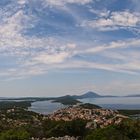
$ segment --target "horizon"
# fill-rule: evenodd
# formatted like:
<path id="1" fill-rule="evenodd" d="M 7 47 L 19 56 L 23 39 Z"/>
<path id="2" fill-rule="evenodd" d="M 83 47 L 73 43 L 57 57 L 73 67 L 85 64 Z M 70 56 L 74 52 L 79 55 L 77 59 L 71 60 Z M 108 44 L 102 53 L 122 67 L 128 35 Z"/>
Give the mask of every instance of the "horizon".
<path id="1" fill-rule="evenodd" d="M 57 97 L 67 95 L 78 95 L 86 93 L 88 91 L 92 91 L 101 95 L 123 96 L 128 95 L 135 95 L 140 93 L 140 13 L 140 0 L 109 0 L 39 0 L 1 0 L 0 3 L 0 81 L 0 97 Z"/>
<path id="2" fill-rule="evenodd" d="M 114 95 L 108 94 L 104 95 L 106 94 L 102 94 L 92 91 L 87 91 L 87 92 L 79 94 L 67 94 L 56 96 L 12 96 L 14 97 L 7 96 L 3 97 L 5 96 L 1 97 L 0 95 L 0 100 L 5 99 L 13 99 L 11 98 L 15 99 L 19 99 L 22 98 L 20 99 L 25 98 L 57 98 L 65 96 L 81 96 L 86 94 L 90 92 L 94 94 L 96 94 L 100 96 L 106 96 L 121 97 L 125 97 L 129 96 L 127 97 L 132 96 L 139 96 L 140 94 L 131 94 L 121 95 L 123 96 L 119 95 Z"/>

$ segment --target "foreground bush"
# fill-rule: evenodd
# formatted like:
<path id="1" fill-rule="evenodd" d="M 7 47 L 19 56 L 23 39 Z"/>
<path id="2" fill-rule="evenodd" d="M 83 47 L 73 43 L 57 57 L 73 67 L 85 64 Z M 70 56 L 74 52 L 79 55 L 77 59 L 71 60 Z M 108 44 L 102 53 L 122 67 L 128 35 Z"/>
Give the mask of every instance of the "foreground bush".
<path id="1" fill-rule="evenodd" d="M 27 131 L 23 130 L 11 130 L 13 129 L 0 133 L 0 140 L 28 140 L 30 137 L 29 133 Z"/>
<path id="2" fill-rule="evenodd" d="M 125 121 L 120 124 L 121 125 L 115 126 L 110 126 L 102 129 L 98 129 L 94 131 L 93 131 L 87 135 L 85 139 L 88 140 L 140 140 L 140 121 L 138 120 L 125 120 Z"/>

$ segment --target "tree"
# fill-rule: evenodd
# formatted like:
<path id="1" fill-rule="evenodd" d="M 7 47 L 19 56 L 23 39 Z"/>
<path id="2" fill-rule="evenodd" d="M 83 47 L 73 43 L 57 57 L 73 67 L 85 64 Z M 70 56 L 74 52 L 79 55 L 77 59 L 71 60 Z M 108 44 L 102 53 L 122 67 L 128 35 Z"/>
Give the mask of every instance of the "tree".
<path id="1" fill-rule="evenodd" d="M 12 130 L 8 130 L 6 131 L 1 133 L 0 136 L 0 140 L 28 140 L 30 137 L 29 133 L 23 129 L 19 130 L 15 130 L 11 129 Z"/>
<path id="2" fill-rule="evenodd" d="M 130 140 L 128 137 L 120 133 L 114 126 L 111 126 L 109 127 L 101 129 L 98 129 L 94 131 L 85 138 L 87 140 Z"/>

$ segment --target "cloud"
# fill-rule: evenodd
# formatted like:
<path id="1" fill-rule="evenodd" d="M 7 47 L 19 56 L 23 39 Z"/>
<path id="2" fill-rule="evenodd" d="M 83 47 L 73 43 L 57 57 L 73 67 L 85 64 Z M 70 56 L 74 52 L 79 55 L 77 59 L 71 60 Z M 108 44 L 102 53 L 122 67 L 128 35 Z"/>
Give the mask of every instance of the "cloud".
<path id="1" fill-rule="evenodd" d="M 107 94 L 113 95 L 111 94 L 116 95 L 118 96 L 119 95 L 124 96 L 130 94 L 130 95 L 135 94 L 139 94 L 140 90 L 140 84 L 139 82 L 135 80 L 133 81 L 134 80 L 130 81 L 121 79 L 116 79 L 112 80 L 110 82 L 110 80 L 105 82 L 102 84 L 98 84 L 92 85 L 93 88 L 92 89 L 96 91 L 98 92 L 96 93 L 102 93 L 104 95 L 109 95 Z"/>
<path id="2" fill-rule="evenodd" d="M 1 11 L 0 15 L 4 14 L 8 16 L 3 16 L 2 21 L 3 21 L 0 25 L 0 51 L 1 55 L 0 62 L 3 60 L 10 59 L 12 60 L 10 62 L 6 62 L 5 65 L 8 65 L 8 69 L 7 67 L 3 67 L 3 70 L 1 70 L 1 76 L 10 77 L 20 78 L 47 73 L 49 67 L 44 65 L 51 64 L 60 63 L 64 61 L 71 56 L 73 49 L 75 49 L 76 45 L 76 44 L 70 42 L 66 43 L 67 42 L 64 43 L 53 37 L 40 37 L 25 35 L 26 30 L 33 27 L 37 19 L 31 14 L 29 15 L 25 14 L 24 10 L 20 9 L 10 15 Z"/>
<path id="3" fill-rule="evenodd" d="M 133 66 L 134 66 L 132 63 L 132 65 L 128 63 L 129 64 L 115 64 L 117 65 L 113 64 L 103 63 L 91 62 L 84 60 L 86 61 L 80 61 L 80 60 L 78 61 L 74 60 L 76 61 L 71 61 L 68 63 L 67 63 L 60 65 L 55 65 L 55 68 L 62 69 L 86 69 L 84 70 L 89 69 L 109 71 L 112 72 L 121 73 L 133 75 L 137 75 L 139 73 L 134 71 L 135 70 L 139 70 L 140 72 L 140 67 L 135 65 L 135 69 Z"/>
<path id="4" fill-rule="evenodd" d="M 139 47 L 140 41 L 140 39 L 137 39 L 133 38 L 135 39 L 130 39 L 123 41 L 114 41 L 108 44 L 105 44 L 98 46 L 93 47 L 88 49 L 84 51 L 81 51 L 81 53 L 97 53 L 107 50 L 112 49 L 125 48 L 132 47 L 130 48 L 135 47 Z"/>
<path id="5" fill-rule="evenodd" d="M 139 74 L 140 72 L 140 65 L 139 58 L 140 60 L 139 53 L 139 49 L 140 39 L 137 39 L 133 38 L 135 39 L 131 39 L 120 41 L 112 42 L 108 44 L 104 44 L 97 46 L 90 47 L 90 48 L 78 51 L 75 51 L 75 55 L 86 56 L 90 56 L 91 61 L 85 57 L 83 57 L 84 59 L 76 61 L 76 60 L 74 61 L 70 64 L 64 66 L 65 68 L 65 66 L 69 68 L 71 67 L 76 68 L 84 68 L 99 69 L 116 72 L 122 73 L 133 74 Z M 98 58 L 102 58 L 102 62 L 97 62 Z M 92 61 L 92 58 L 96 58 L 94 59 Z M 107 60 L 109 61 L 106 61 Z"/>
<path id="6" fill-rule="evenodd" d="M 10 17 L 4 19 L 5 23 L 0 25 L 0 31 L 1 35 L 0 42 L 0 52 L 4 58 L 9 57 L 14 57 L 14 66 L 9 68 L 5 68 L 4 71 L 1 71 L 1 76 L 10 77 L 10 79 L 16 78 L 17 79 L 38 75 L 47 73 L 51 69 L 67 69 L 71 68 L 80 69 L 99 69 L 109 71 L 125 73 L 130 74 L 137 74 L 140 70 L 139 63 L 137 57 L 128 62 L 128 57 L 122 56 L 121 57 L 116 53 L 116 58 L 111 56 L 109 52 L 110 51 L 123 48 L 123 49 L 132 48 L 138 48 L 140 43 L 140 39 L 131 39 L 123 41 L 115 41 L 110 43 L 94 46 L 86 49 L 85 50 L 86 46 L 82 49 L 79 50 L 78 44 L 69 42 L 70 43 L 62 42 L 56 38 L 50 37 L 42 37 L 28 36 L 24 35 L 24 31 L 29 28 L 33 26 L 31 20 L 33 16 L 31 15 L 25 15 L 23 11 L 19 10 Z M 101 63 L 95 61 L 91 62 L 87 60 L 77 60 L 76 57 L 73 61 L 73 57 L 76 55 L 84 55 L 87 54 L 97 54 L 103 56 L 108 57 L 114 60 L 119 59 L 123 59 L 124 63 L 123 64 L 117 63 L 119 64 L 111 64 L 103 62 Z M 104 54 L 105 50 L 107 52 L 106 56 Z"/>
<path id="7" fill-rule="evenodd" d="M 100 31 L 116 30 L 123 29 L 133 28 L 137 27 L 140 23 L 140 14 L 136 12 L 125 11 L 117 12 L 111 12 L 109 15 L 109 11 L 106 11 L 105 15 L 102 15 L 101 13 L 101 17 L 97 18 L 99 19 L 91 20 L 86 20 L 82 22 L 80 26 L 84 27 L 88 27 L 96 29 Z M 96 12 L 94 11 L 93 11 L 94 13 Z"/>
<path id="8" fill-rule="evenodd" d="M 19 0 L 14 10 L 13 5 L 15 4 L 6 6 L 5 8 L 0 10 L 1 19 L 0 26 L 0 51 L 1 55 L 0 57 L 0 61 L 4 66 L 0 66 L 1 70 L 0 71 L 0 77 L 11 79 L 17 79 L 49 73 L 48 72 L 53 69 L 72 69 L 70 68 L 79 69 L 98 69 L 108 71 L 125 73 L 130 74 L 140 74 L 140 69 L 139 56 L 136 50 L 139 48 L 140 40 L 139 38 L 127 39 L 126 40 L 114 41 L 107 43 L 103 43 L 89 46 L 87 39 L 85 37 L 85 42 L 83 46 L 81 46 L 81 42 L 77 40 L 77 42 L 65 39 L 65 36 L 60 37 L 56 36 L 41 36 L 29 35 L 25 32 L 35 27 L 36 22 L 38 22 L 38 17 L 34 14 L 32 12 L 26 13 L 23 5 L 28 1 L 24 0 Z M 129 11 L 119 12 L 112 12 L 105 10 L 105 13 L 101 12 L 98 16 L 100 16 L 100 19 L 95 20 L 93 25 L 89 27 L 96 28 L 100 30 L 102 28 L 106 29 L 108 28 L 133 27 L 137 26 L 139 23 L 139 13 L 130 13 Z M 68 3 L 83 4 L 89 3 L 91 1 L 87 0 L 83 1 L 79 0 L 74 1 L 72 0 L 65 1 L 63 0 L 57 1 L 53 1 L 45 0 L 52 5 L 57 4 L 53 6 L 60 6 L 64 5 Z M 97 61 L 98 58 L 103 58 L 102 62 Z M 83 57 L 83 60 L 75 56 L 79 56 L 78 55 Z M 122 51 L 126 51 L 127 55 L 122 53 Z M 90 56 L 90 61 L 85 56 Z M 97 11 L 90 11 L 97 14 Z M 110 61 L 105 61 L 106 59 L 110 59 Z M 96 55 L 96 59 L 92 59 L 95 57 Z M 87 26 L 87 23 L 84 25 Z M 131 53 L 128 51 L 131 50 Z M 116 61 L 116 63 L 112 62 Z"/>
<path id="9" fill-rule="evenodd" d="M 94 14 L 98 16 L 98 17 L 107 18 L 111 12 L 110 11 L 110 10 L 105 9 L 101 10 L 97 10 L 97 9 L 90 8 L 89 11 Z"/>
<path id="10" fill-rule="evenodd" d="M 41 55 L 37 56 L 34 58 L 33 59 L 35 62 L 47 64 L 60 63 L 64 61 L 69 55 L 69 54 L 65 52 L 62 52 L 58 54 L 52 54 L 54 55 L 48 54 L 49 55 L 43 54 L 39 54 Z"/>
<path id="11" fill-rule="evenodd" d="M 50 6 L 63 6 L 67 4 L 75 4 L 84 5 L 92 2 L 92 0 L 44 0 L 44 3 L 45 1 L 47 5 Z"/>
<path id="12" fill-rule="evenodd" d="M 74 49 L 75 49 L 76 45 L 77 44 L 67 44 L 64 46 L 58 46 L 56 49 L 53 45 L 53 48 L 49 49 L 46 51 L 42 51 L 39 53 L 34 55 L 29 59 L 31 60 L 27 60 L 30 62 L 27 62 L 27 64 L 32 65 L 39 64 L 43 64 L 45 65 L 61 63 L 65 61 L 69 58 L 72 57 Z"/>
<path id="13" fill-rule="evenodd" d="M 24 5 L 27 1 L 25 0 L 18 0 L 18 4 Z"/>

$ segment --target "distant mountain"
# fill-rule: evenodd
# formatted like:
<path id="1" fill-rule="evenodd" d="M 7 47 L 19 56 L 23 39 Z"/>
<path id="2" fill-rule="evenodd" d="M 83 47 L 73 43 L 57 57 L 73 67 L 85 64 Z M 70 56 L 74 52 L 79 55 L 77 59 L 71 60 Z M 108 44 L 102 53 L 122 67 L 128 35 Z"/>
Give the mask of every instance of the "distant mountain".
<path id="1" fill-rule="evenodd" d="M 140 94 L 137 94 L 133 95 L 128 95 L 124 97 L 140 97 Z"/>
<path id="2" fill-rule="evenodd" d="M 65 105 L 72 105 L 73 103 L 73 105 L 81 102 L 77 99 L 93 98 L 97 98 L 112 97 L 116 97 L 118 96 L 114 96 L 108 95 L 102 96 L 94 92 L 90 91 L 86 93 L 81 95 L 72 95 L 74 96 L 69 95 L 58 97 L 53 99 L 53 102 L 57 102 L 61 103 Z"/>
<path id="3" fill-rule="evenodd" d="M 102 97 L 100 95 L 94 92 L 90 91 L 82 95 L 78 95 L 80 96 L 76 95 L 72 96 L 73 98 L 78 99 L 91 98 L 97 98 Z"/>
<path id="4" fill-rule="evenodd" d="M 80 96 L 76 95 L 72 96 L 73 98 L 78 99 L 91 98 L 97 98 L 110 97 L 116 97 L 118 96 L 105 95 L 103 96 L 91 91 L 88 92 L 82 95 L 78 95 Z"/>

